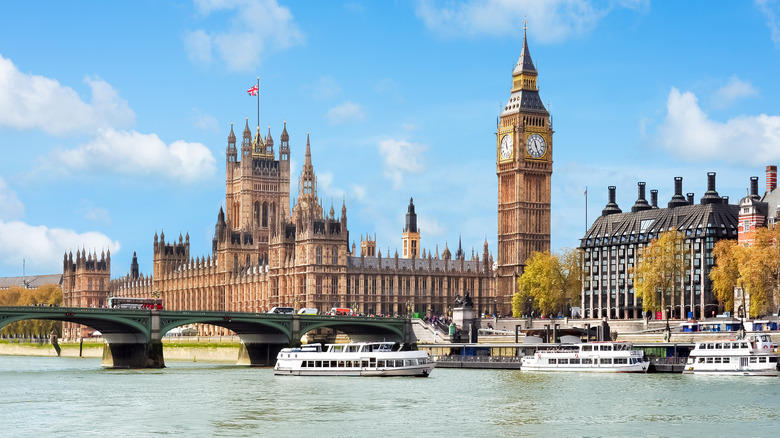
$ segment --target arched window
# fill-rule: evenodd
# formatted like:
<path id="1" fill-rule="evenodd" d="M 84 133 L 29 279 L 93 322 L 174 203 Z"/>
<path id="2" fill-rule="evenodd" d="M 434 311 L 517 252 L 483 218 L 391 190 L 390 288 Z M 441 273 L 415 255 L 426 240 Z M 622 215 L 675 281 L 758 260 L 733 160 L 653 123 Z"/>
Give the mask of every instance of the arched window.
<path id="1" fill-rule="evenodd" d="M 334 265 L 337 265 L 338 263 L 338 248 L 337 246 L 333 246 L 331 252 L 332 259 L 331 263 Z"/>
<path id="2" fill-rule="evenodd" d="M 263 203 L 262 208 L 262 227 L 267 227 L 268 225 L 268 203 Z"/>
<path id="3" fill-rule="evenodd" d="M 317 246 L 316 251 L 316 264 L 321 265 L 322 263 L 322 259 L 323 251 L 322 246 Z"/>
<path id="4" fill-rule="evenodd" d="M 254 207 L 253 222 L 255 226 L 258 226 L 260 222 L 260 209 L 259 202 L 254 202 Z"/>

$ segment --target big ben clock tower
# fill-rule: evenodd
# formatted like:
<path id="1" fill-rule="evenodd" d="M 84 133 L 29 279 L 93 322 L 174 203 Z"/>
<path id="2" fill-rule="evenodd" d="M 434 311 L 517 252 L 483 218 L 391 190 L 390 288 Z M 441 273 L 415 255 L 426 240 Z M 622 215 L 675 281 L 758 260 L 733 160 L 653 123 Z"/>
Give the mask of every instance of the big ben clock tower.
<path id="1" fill-rule="evenodd" d="M 512 85 L 510 98 L 501 115 L 496 134 L 497 140 L 496 148 L 498 187 L 498 244 L 497 291 L 500 307 L 505 315 L 511 307 L 511 299 L 515 289 L 515 278 L 522 274 L 527 260 L 532 252 L 550 251 L 551 185 L 553 142 L 553 132 L 550 116 L 539 95 L 537 84 L 537 72 L 530 56 L 524 27 L 524 38 L 522 52 L 512 75 Z"/>

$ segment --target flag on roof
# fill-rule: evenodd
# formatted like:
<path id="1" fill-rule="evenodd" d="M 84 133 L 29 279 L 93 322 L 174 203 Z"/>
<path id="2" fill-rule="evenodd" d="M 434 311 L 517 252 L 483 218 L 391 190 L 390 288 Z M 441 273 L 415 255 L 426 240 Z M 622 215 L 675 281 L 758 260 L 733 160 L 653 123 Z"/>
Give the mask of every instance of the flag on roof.
<path id="1" fill-rule="evenodd" d="M 259 88 L 258 84 L 255 84 L 254 86 L 247 90 L 247 91 L 250 96 L 257 96 L 258 94 Z"/>

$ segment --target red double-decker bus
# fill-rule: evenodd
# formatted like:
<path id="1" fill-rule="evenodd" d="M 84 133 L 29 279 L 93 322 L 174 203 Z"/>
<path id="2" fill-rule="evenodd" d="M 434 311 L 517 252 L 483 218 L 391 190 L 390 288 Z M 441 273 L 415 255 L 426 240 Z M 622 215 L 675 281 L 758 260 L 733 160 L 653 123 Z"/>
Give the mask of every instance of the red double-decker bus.
<path id="1" fill-rule="evenodd" d="M 159 298 L 141 298 L 119 297 L 109 297 L 107 308 L 137 309 L 155 310 L 163 310 L 163 300 Z"/>

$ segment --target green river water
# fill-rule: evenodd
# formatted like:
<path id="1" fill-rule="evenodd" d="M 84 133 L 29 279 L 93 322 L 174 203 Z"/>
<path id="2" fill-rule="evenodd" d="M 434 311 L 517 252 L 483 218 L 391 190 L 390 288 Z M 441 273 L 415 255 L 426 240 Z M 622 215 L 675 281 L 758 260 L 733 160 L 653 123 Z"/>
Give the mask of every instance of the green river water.
<path id="1" fill-rule="evenodd" d="M 713 437 L 777 436 L 780 432 L 780 379 L 755 377 L 705 377 L 674 374 L 533 374 L 510 370 L 435 369 L 430 378 L 274 377 L 270 369 L 242 367 L 220 363 L 168 361 L 166 370 L 102 370 L 99 359 L 9 356 L 0 356 L 0 437 L 144 437 L 148 436 L 227 437 L 263 436 L 298 437 L 351 437 L 374 436 L 388 437 L 643 436 Z"/>

